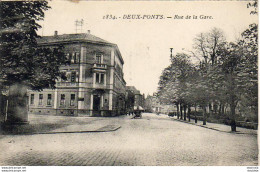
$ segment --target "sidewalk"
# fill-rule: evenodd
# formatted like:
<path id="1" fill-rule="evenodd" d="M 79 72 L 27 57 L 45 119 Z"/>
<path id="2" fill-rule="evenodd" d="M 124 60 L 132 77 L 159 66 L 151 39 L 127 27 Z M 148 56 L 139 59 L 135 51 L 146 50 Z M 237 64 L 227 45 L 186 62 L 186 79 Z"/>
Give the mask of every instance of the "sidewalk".
<path id="1" fill-rule="evenodd" d="M 32 134 L 49 134 L 66 133 L 76 133 L 93 132 L 108 132 L 115 131 L 122 127 L 119 125 L 113 125 L 107 124 L 109 125 L 103 124 L 102 124 L 96 123 L 98 124 L 94 124 L 78 125 L 71 125 L 57 129 L 46 132 L 37 132 Z"/>
<path id="2" fill-rule="evenodd" d="M 237 127 L 236 128 L 237 131 L 235 132 L 231 132 L 231 127 L 229 125 L 214 123 L 207 122 L 206 125 L 203 125 L 203 121 L 199 121 L 199 119 L 196 124 L 194 119 L 189 120 L 191 121 L 189 122 L 187 117 L 186 121 L 178 119 L 177 119 L 176 115 L 175 117 L 171 117 L 171 119 L 182 122 L 194 125 L 205 128 L 222 132 L 231 133 L 240 134 L 244 134 L 257 135 L 258 131 L 258 130 L 249 129 L 245 128 Z"/>
<path id="3" fill-rule="evenodd" d="M 121 127 L 120 125 L 114 124 L 112 122 L 109 118 L 103 117 L 76 117 L 60 116 L 56 116 L 38 115 L 30 114 L 29 117 L 29 124 L 25 125 L 2 126 L 1 125 L 0 135 L 19 135 L 42 134 L 47 134 L 66 133 L 70 133 L 91 132 L 106 132 L 115 131 Z M 115 118 L 117 117 L 112 117 Z"/>

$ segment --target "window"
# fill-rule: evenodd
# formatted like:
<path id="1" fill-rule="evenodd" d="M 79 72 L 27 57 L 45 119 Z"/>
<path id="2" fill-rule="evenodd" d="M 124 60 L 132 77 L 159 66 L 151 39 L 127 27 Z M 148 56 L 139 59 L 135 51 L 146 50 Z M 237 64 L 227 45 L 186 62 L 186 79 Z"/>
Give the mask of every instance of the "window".
<path id="1" fill-rule="evenodd" d="M 100 80 L 101 82 L 99 83 L 104 83 L 104 74 L 100 74 L 101 76 Z"/>
<path id="2" fill-rule="evenodd" d="M 71 62 L 72 64 L 75 63 L 75 56 L 76 55 L 72 54 Z"/>
<path id="3" fill-rule="evenodd" d="M 77 52 L 73 52 L 72 54 L 71 63 L 78 63 L 79 57 L 79 53 Z"/>
<path id="4" fill-rule="evenodd" d="M 96 73 L 96 83 L 99 83 L 99 80 L 100 76 L 99 78 L 99 73 Z"/>
<path id="5" fill-rule="evenodd" d="M 39 105 L 42 105 L 43 98 L 43 94 L 39 94 Z"/>
<path id="6" fill-rule="evenodd" d="M 71 74 L 71 82 L 74 83 L 76 82 L 76 71 L 72 71 Z"/>
<path id="7" fill-rule="evenodd" d="M 75 94 L 71 94 L 70 105 L 71 106 L 75 106 Z"/>
<path id="8" fill-rule="evenodd" d="M 103 55 L 99 53 L 100 54 L 96 54 L 96 61 L 98 64 L 102 64 L 103 62 Z"/>
<path id="9" fill-rule="evenodd" d="M 66 71 L 61 71 L 61 78 L 58 80 L 64 82 L 67 81 L 65 79 L 66 75 Z"/>
<path id="10" fill-rule="evenodd" d="M 60 106 L 61 105 L 65 105 L 65 94 L 61 94 Z"/>
<path id="11" fill-rule="evenodd" d="M 30 102 L 32 106 L 34 103 L 34 94 L 31 94 L 31 97 Z"/>
<path id="12" fill-rule="evenodd" d="M 71 72 L 66 72 L 66 74 L 67 80 L 65 81 L 70 82 L 71 82 Z"/>
<path id="13" fill-rule="evenodd" d="M 66 55 L 66 61 L 68 64 L 71 60 L 71 55 L 72 54 L 68 53 Z"/>
<path id="14" fill-rule="evenodd" d="M 50 94 L 48 94 L 47 101 L 47 105 L 51 105 L 52 99 L 52 95 Z"/>
<path id="15" fill-rule="evenodd" d="M 80 55 L 77 51 L 74 55 L 74 57 L 75 63 L 79 63 Z"/>
<path id="16" fill-rule="evenodd" d="M 103 84 L 104 82 L 104 74 L 102 73 L 96 73 L 96 83 L 98 83 Z"/>

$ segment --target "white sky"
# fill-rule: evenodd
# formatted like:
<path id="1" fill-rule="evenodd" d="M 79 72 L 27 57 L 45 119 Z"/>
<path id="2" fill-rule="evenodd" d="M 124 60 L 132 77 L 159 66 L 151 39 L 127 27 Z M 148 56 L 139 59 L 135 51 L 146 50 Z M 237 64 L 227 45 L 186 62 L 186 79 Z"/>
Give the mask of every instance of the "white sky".
<path id="1" fill-rule="evenodd" d="M 183 52 L 183 48 L 186 50 L 192 50 L 192 45 L 194 37 L 201 32 L 206 32 L 215 27 L 222 29 L 225 33 L 228 40 L 233 40 L 239 36 L 241 32 L 248 28 L 249 24 L 258 22 L 258 16 L 249 14 L 251 9 L 245 8 L 248 2 L 234 1 L 197 1 L 193 2 L 169 1 L 145 1 L 141 2 L 133 1 L 88 1 L 81 1 L 77 3 L 66 1 L 56 1 L 48 3 L 52 8 L 45 12 L 45 20 L 39 23 L 45 28 L 38 31 L 39 34 L 44 36 L 49 35 L 53 35 L 54 31 L 58 29 L 58 34 L 64 34 L 75 33 L 75 20 L 84 19 L 83 33 L 90 29 L 92 34 L 113 43 L 118 45 L 125 62 L 124 69 L 125 79 L 128 85 L 133 85 L 143 93 L 147 94 L 151 94 L 157 90 L 159 78 L 163 69 L 169 65 L 170 51 L 170 47 L 174 48 L 174 53 Z M 177 15 L 203 15 L 212 16 L 214 19 L 204 20 L 200 19 L 194 20 L 178 20 L 174 19 L 152 20 L 127 20 L 121 19 L 126 14 L 135 14 L 148 15 L 159 14 L 165 17 Z M 106 14 L 111 14 L 121 18 L 116 20 L 108 20 L 102 19 Z"/>

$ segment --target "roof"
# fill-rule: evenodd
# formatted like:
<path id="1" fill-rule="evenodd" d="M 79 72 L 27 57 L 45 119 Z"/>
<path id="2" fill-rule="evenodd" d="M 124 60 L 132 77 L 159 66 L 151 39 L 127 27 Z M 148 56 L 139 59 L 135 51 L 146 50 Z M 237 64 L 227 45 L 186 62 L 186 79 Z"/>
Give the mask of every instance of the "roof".
<path id="1" fill-rule="evenodd" d="M 132 91 L 136 94 L 140 94 L 140 91 L 138 90 L 133 86 L 126 86 L 126 89 Z"/>
<path id="2" fill-rule="evenodd" d="M 37 40 L 39 44 L 50 43 L 64 42 L 71 41 L 84 41 L 98 43 L 100 43 L 111 44 L 116 45 L 105 40 L 90 34 L 85 33 L 81 33 L 79 34 L 66 34 L 58 35 L 48 36 L 44 36 L 40 38 Z"/>
<path id="3" fill-rule="evenodd" d="M 48 36 L 44 36 L 38 39 L 37 40 L 38 44 L 42 45 L 51 44 L 67 43 L 76 42 L 74 41 L 79 42 L 77 41 L 92 43 L 109 45 L 115 47 L 116 49 L 116 51 L 119 56 L 119 58 L 124 65 L 124 61 L 117 45 L 113 43 L 107 41 L 91 34 L 87 33 L 80 33 L 78 34 L 67 34 Z"/>

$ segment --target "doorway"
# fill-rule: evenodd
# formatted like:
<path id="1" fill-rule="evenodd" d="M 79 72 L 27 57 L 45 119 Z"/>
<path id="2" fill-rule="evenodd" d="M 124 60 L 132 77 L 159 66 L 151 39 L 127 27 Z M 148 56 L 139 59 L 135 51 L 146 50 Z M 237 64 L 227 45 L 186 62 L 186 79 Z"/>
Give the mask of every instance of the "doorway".
<path id="1" fill-rule="evenodd" d="M 93 95 L 93 116 L 101 116 L 100 105 L 101 100 L 101 96 L 99 95 Z"/>

